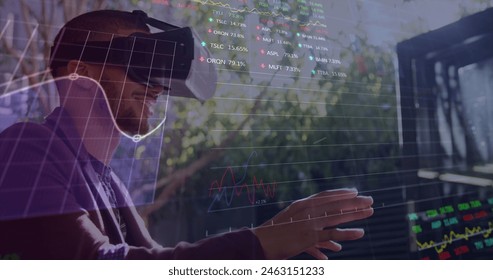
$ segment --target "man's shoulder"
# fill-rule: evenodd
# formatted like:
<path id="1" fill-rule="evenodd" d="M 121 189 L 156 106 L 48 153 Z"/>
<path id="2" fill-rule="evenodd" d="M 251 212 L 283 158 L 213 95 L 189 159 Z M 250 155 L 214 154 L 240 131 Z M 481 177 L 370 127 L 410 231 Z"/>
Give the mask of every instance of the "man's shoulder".
<path id="1" fill-rule="evenodd" d="M 20 122 L 9 127 L 0 133 L 0 158 L 1 158 L 9 154 L 13 155 L 14 154 L 20 155 L 29 153 L 31 157 L 36 157 L 36 154 L 44 154 L 48 152 L 60 155 L 70 151 L 64 142 L 55 132 L 55 131 L 45 125 L 31 122 Z"/>
<path id="2" fill-rule="evenodd" d="M 31 122 L 19 122 L 5 129 L 4 131 L 0 132 L 0 141 L 4 141 L 25 139 L 26 137 L 33 138 L 37 138 L 41 140 L 45 138 L 50 137 L 54 132 L 46 126 L 42 124 Z"/>

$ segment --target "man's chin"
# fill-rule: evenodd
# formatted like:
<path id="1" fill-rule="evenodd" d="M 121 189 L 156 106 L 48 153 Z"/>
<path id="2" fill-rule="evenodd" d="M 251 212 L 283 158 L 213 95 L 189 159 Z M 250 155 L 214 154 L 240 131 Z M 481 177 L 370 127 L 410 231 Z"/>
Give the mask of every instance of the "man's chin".
<path id="1" fill-rule="evenodd" d="M 137 135 L 144 135 L 148 133 L 149 131 L 149 127 L 147 123 L 137 123 L 125 121 L 121 120 L 117 122 L 118 126 L 121 130 L 127 134 L 132 136 Z"/>

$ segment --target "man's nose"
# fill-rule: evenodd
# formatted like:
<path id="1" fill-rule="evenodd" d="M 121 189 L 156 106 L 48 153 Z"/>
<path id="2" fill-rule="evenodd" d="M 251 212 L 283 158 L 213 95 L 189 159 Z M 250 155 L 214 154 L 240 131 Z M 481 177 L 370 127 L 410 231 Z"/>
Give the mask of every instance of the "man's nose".
<path id="1" fill-rule="evenodd" d="M 157 98 L 158 95 L 162 94 L 166 87 L 165 87 L 161 85 L 149 85 L 145 88 L 147 88 L 148 93 L 150 93 Z"/>
<path id="2" fill-rule="evenodd" d="M 164 86 L 162 85 L 154 85 L 150 87 L 151 90 L 155 92 L 160 92 L 164 91 Z"/>

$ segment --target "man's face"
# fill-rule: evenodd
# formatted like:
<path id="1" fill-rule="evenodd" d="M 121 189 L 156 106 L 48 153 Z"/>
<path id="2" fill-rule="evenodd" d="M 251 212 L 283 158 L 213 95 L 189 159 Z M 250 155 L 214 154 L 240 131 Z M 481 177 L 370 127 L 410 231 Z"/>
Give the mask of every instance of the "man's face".
<path id="1" fill-rule="evenodd" d="M 156 88 L 149 88 L 139 83 L 133 81 L 126 77 L 125 69 L 113 66 L 111 67 L 106 67 L 102 73 L 100 83 L 105 92 L 113 115 L 116 122 L 120 129 L 132 135 L 145 135 L 149 130 L 148 119 L 153 115 L 152 108 L 162 90 L 162 87 Z"/>
<path id="2" fill-rule="evenodd" d="M 123 131 L 131 135 L 145 135 L 149 130 L 148 119 L 153 115 L 152 108 L 159 95 L 163 92 L 163 87 L 156 87 L 150 88 L 130 79 L 126 74 L 126 70 L 124 67 L 112 66 L 103 66 L 101 74 L 100 83 L 105 92 L 114 118 L 119 128 Z M 137 32 L 143 32 L 142 30 L 120 30 L 119 35 L 125 36 Z"/>

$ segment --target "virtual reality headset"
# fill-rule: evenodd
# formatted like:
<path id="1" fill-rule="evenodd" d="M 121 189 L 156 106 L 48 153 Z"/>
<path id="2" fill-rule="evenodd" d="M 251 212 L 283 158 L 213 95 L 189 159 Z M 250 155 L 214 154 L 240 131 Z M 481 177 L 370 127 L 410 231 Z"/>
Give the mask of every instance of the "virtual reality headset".
<path id="1" fill-rule="evenodd" d="M 50 66 L 52 70 L 62 66 L 66 66 L 69 61 L 76 60 L 92 63 L 124 67 L 129 78 L 134 81 L 149 87 L 161 86 L 165 89 L 169 88 L 169 95 L 174 96 L 197 98 L 202 101 L 209 99 L 214 95 L 216 89 L 217 75 L 214 65 L 198 59 L 210 57 L 208 49 L 202 46 L 200 38 L 190 27 L 178 27 L 149 17 L 142 11 L 135 11 L 131 13 L 145 22 L 145 23 L 164 31 L 152 34 L 137 32 L 125 37 L 114 37 L 109 41 L 84 41 L 73 43 L 67 43 L 62 40 L 56 45 L 51 48 L 51 59 Z"/>

